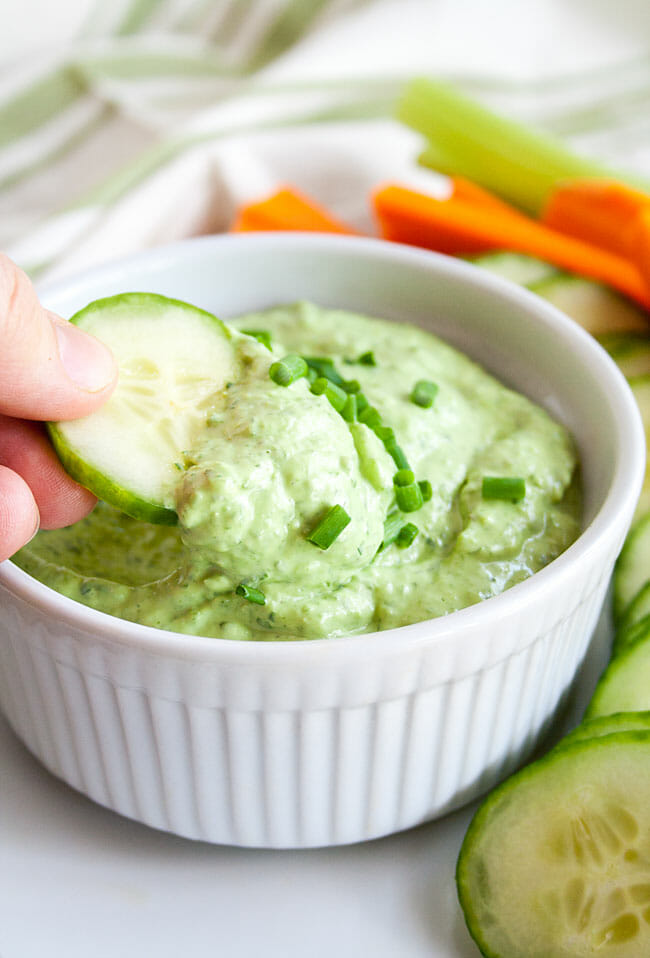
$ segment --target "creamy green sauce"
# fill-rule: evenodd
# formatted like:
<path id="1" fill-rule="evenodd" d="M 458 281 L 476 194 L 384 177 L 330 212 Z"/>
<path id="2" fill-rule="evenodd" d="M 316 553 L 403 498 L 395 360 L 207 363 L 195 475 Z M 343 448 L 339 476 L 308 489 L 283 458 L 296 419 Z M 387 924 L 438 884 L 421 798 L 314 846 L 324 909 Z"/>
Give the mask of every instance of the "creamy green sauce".
<path id="1" fill-rule="evenodd" d="M 156 527 L 127 518 L 101 502 L 88 518 L 64 530 L 42 532 L 14 558 L 18 565 L 59 592 L 109 614 L 164 629 L 234 639 L 308 639 L 386 629 L 442 615 L 494 596 L 534 573 L 560 554 L 580 533 L 580 495 L 575 447 L 566 430 L 524 397 L 504 387 L 470 359 L 421 329 L 300 303 L 238 318 L 232 326 L 271 331 L 272 352 L 248 337 L 235 337 L 243 358 L 239 380 L 228 384 L 195 448 L 187 453 L 176 485 L 177 527 Z M 417 479 L 429 479 L 434 495 L 419 511 L 404 515 L 420 532 L 410 548 L 381 547 L 387 513 L 394 505 L 394 463 L 375 434 L 364 424 L 346 422 L 325 397 L 312 394 L 305 378 L 284 389 L 269 379 L 270 363 L 287 353 L 331 357 L 342 376 L 359 380 L 364 394 L 393 429 Z M 306 537 L 331 505 L 340 503 L 352 519 L 328 550 L 318 549 Z M 483 499 L 480 486 L 484 475 L 525 477 L 527 495 L 519 502 Z M 439 386 L 433 405 L 425 409 L 410 401 L 412 386 L 422 378 Z M 254 604 L 233 591 L 242 581 L 264 592 L 265 605 Z M 353 360 L 372 349 L 377 365 L 362 365 Z"/>

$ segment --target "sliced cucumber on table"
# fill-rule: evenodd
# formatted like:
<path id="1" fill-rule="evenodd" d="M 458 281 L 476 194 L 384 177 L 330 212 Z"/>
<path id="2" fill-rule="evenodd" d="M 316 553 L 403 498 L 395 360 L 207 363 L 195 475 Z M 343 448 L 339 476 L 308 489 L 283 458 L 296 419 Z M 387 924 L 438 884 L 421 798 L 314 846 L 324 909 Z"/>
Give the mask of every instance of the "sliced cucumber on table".
<path id="1" fill-rule="evenodd" d="M 582 722 L 570 732 L 557 744 L 556 748 L 562 748 L 575 742 L 611 734 L 617 732 L 635 730 L 650 732 L 650 711 L 637 711 L 633 712 L 623 712 L 600 716 Z"/>
<path id="2" fill-rule="evenodd" d="M 646 635 L 629 645 L 613 658 L 600 678 L 584 716 L 585 720 L 600 716 L 629 711 L 643 711 L 650 710 L 650 642 Z"/>
<path id="3" fill-rule="evenodd" d="M 640 592 L 650 578 L 650 513 L 646 513 L 634 523 L 627 537 L 615 566 L 613 579 L 614 597 L 614 615 L 617 623 L 621 621 L 629 605 Z"/>
<path id="4" fill-rule="evenodd" d="M 610 288 L 596 281 L 569 274 L 561 274 L 530 285 L 529 288 L 567 314 L 594 336 L 617 332 L 648 332 L 648 316 L 644 311 Z"/>
<path id="5" fill-rule="evenodd" d="M 466 258 L 473 264 L 512 281 L 520 285 L 527 286 L 549 279 L 560 274 L 558 269 L 546 261 L 528 255 L 510 252 L 497 251 Z"/>
<path id="6" fill-rule="evenodd" d="M 634 518 L 638 519 L 650 510 L 650 375 L 629 377 L 628 381 L 636 400 L 642 418 L 646 441 L 646 470 L 643 484 Z M 646 577 L 650 579 L 650 570 Z"/>
<path id="7" fill-rule="evenodd" d="M 628 332 L 630 333 L 609 333 L 598 336 L 598 341 L 614 360 L 624 375 L 629 378 L 645 375 L 650 375 L 650 335 Z M 650 317 L 648 325 L 650 334 Z"/>
<path id="8" fill-rule="evenodd" d="M 637 620 L 622 622 L 620 626 L 616 629 L 612 651 L 612 655 L 618 655 L 625 649 L 637 641 L 650 635 L 650 613 L 647 613 Z"/>
<path id="9" fill-rule="evenodd" d="M 174 524 L 177 520 L 174 504 L 173 483 L 182 465 L 183 453 L 204 428 L 212 401 L 235 372 L 236 362 L 231 332 L 217 317 L 194 306 L 154 294 L 130 293 L 94 301 L 70 320 L 110 346 L 119 366 L 119 379 L 115 391 L 106 404 L 88 418 L 49 424 L 50 436 L 65 470 L 94 494 L 134 518 L 156 523 Z"/>
<path id="10" fill-rule="evenodd" d="M 627 605 L 622 614 L 618 626 L 619 629 L 626 629 L 636 624 L 650 614 L 650 569 L 648 569 L 648 578 Z"/>
<path id="11" fill-rule="evenodd" d="M 468 928 L 483 954 L 492 958 L 584 958 L 607 954 L 617 958 L 641 958 L 650 952 L 650 731 L 621 731 L 572 742 L 522 770 L 496 789 L 477 811 L 464 840 L 457 865 L 457 887 Z"/>
<path id="12" fill-rule="evenodd" d="M 617 624 L 613 658 L 600 679 L 583 721 L 544 758 L 507 780 L 483 802 L 466 835 L 457 864 L 458 894 L 470 932 L 486 958 L 576 958 L 606 954 L 616 958 L 639 958 L 650 953 L 650 655 L 650 468 L 637 507 L 635 522 L 616 565 L 614 580 L 614 607 Z M 644 422 L 647 447 L 650 434 L 650 321 L 646 313 L 605 285 L 555 270 L 535 276 L 535 261 L 518 255 L 490 254 L 474 261 L 521 283 L 552 303 L 597 337 L 629 381 Z"/>

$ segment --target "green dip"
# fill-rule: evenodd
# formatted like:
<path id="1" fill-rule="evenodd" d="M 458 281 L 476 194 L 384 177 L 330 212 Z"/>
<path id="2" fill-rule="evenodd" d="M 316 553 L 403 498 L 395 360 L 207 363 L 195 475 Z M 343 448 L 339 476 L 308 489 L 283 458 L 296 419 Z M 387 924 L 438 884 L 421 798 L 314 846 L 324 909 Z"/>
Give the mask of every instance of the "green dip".
<path id="1" fill-rule="evenodd" d="M 272 351 L 248 336 L 235 337 L 242 371 L 213 408 L 199 444 L 184 457 L 176 488 L 178 527 L 153 526 L 128 518 L 101 502 L 88 518 L 67 529 L 42 532 L 14 558 L 18 565 L 62 594 L 112 615 L 168 630 L 233 639 L 307 639 L 383 630 L 446 614 L 498 594 L 539 570 L 567 548 L 580 532 L 580 493 L 574 444 L 566 430 L 530 401 L 500 384 L 472 361 L 424 330 L 301 303 L 241 317 L 232 326 L 271 332 Z M 382 544 L 387 513 L 394 508 L 394 462 L 375 433 L 363 423 L 348 423 L 323 395 L 314 395 L 304 377 L 285 389 L 269 379 L 270 364 L 287 353 L 331 357 L 342 376 L 359 381 L 364 394 L 392 429 L 417 479 L 430 481 L 434 495 L 418 510 L 402 517 L 418 526 L 419 534 L 408 548 Z M 328 549 L 318 548 L 306 538 L 333 504 L 342 505 L 352 520 Z M 485 475 L 525 477 L 525 497 L 517 502 L 482 498 L 482 480 Z M 432 380 L 439 389 L 429 409 L 415 404 L 410 397 L 415 382 Z M 233 591 L 242 582 L 263 592 L 265 604 L 253 603 Z M 356 361 L 372 350 L 375 366 Z"/>

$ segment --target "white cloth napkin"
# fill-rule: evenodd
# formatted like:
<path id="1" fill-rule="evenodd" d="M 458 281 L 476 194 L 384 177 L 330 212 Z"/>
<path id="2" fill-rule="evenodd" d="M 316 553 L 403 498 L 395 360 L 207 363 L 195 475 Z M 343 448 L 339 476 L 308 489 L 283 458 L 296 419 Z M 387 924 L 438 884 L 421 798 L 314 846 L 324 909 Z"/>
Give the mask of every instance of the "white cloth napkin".
<path id="1" fill-rule="evenodd" d="M 153 244 L 228 227 L 237 207 L 288 183 L 300 188 L 360 230 L 374 232 L 367 195 L 383 181 L 394 180 L 439 193 L 447 181 L 415 164 L 421 139 L 392 119 L 396 97 L 410 76 L 424 74 L 454 79 L 464 90 L 505 113 L 561 135 L 583 151 L 638 171 L 650 172 L 650 6 L 643 0 L 620 0 L 615 6 L 598 0 L 430 0 L 178 0 L 58 0 L 55 20 L 48 0 L 26 0 L 0 50 L 0 246 L 40 280 L 52 279 Z"/>

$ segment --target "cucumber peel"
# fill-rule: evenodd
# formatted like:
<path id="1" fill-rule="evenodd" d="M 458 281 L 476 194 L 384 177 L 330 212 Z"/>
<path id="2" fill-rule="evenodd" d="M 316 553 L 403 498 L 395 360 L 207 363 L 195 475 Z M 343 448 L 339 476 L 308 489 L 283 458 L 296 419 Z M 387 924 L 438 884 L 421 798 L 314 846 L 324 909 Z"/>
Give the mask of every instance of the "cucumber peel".
<path id="1" fill-rule="evenodd" d="M 119 367 L 119 381 L 108 403 L 91 415 L 80 419 L 47 424 L 51 440 L 66 471 L 95 495 L 134 518 L 158 524 L 176 524 L 174 489 L 179 471 L 184 468 L 184 454 L 206 426 L 209 414 L 228 382 L 238 374 L 232 332 L 214 315 L 189 304 L 152 293 L 127 293 L 95 301 L 73 316 L 70 321 L 105 342 L 112 350 Z"/>
<path id="2" fill-rule="evenodd" d="M 632 730 L 646 731 L 650 732 L 650 711 L 635 711 L 631 712 L 621 712 L 600 716 L 582 721 L 579 725 L 564 736 L 556 746 L 556 748 L 562 748 L 575 742 L 611 734 L 616 732 Z"/>
<path id="3" fill-rule="evenodd" d="M 618 625 L 623 620 L 631 604 L 638 596 L 650 577 L 650 513 L 645 513 L 631 527 L 615 566 L 613 578 L 613 606 L 615 619 Z"/>

